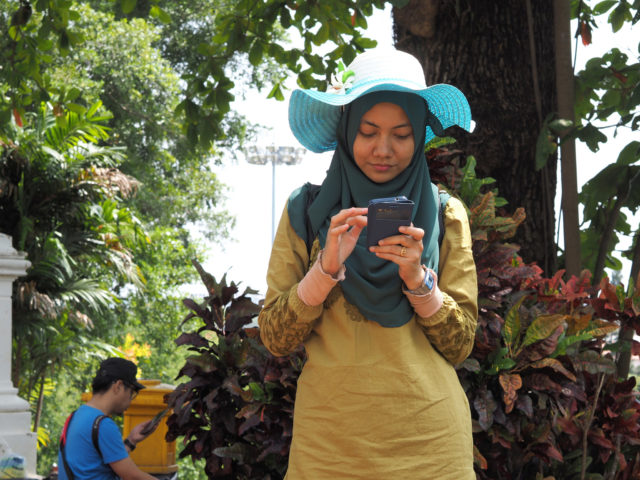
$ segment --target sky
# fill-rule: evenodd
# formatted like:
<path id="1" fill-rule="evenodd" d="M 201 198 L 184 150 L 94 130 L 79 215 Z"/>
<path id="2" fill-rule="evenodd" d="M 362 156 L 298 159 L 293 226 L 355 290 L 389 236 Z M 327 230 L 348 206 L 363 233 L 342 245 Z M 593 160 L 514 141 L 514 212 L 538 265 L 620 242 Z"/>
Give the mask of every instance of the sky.
<path id="1" fill-rule="evenodd" d="M 307 182 L 321 184 L 331 159 L 331 153 L 317 154 L 306 151 L 300 164 L 293 166 L 281 165 L 275 167 L 275 179 L 271 164 L 261 166 L 248 164 L 243 153 L 237 154 L 238 161 L 212 167 L 220 180 L 228 186 L 226 207 L 236 218 L 236 225 L 226 241 L 208 244 L 207 257 L 201 261 L 205 269 L 219 279 L 226 273 L 227 280 L 240 283 L 241 288 L 250 287 L 264 295 L 266 291 L 266 275 L 271 246 L 273 224 L 277 225 L 286 201 L 292 191 Z M 254 142 L 257 147 L 276 146 L 301 147 L 290 131 L 287 118 L 288 96 L 285 91 L 286 102 L 265 99 L 268 92 L 247 91 L 244 99 L 237 98 L 232 107 L 256 123 L 271 127 Z M 631 140 L 623 135 L 606 143 L 596 155 L 578 142 L 577 146 L 578 164 L 578 186 L 583 184 L 608 163 L 616 161 L 619 150 Z M 610 29 L 602 18 L 603 27 L 593 32 L 593 44 L 588 47 L 579 46 L 576 63 L 578 71 L 587 59 L 609 50 L 612 46 Z M 392 27 L 390 7 L 383 11 L 377 10 L 369 20 L 368 36 L 377 39 L 379 45 L 392 46 Z M 638 54 L 632 48 L 638 45 L 637 30 L 632 33 L 630 28 L 628 32 L 616 34 L 616 46 L 632 57 Z M 561 193 L 559 189 L 556 197 L 558 205 Z M 276 206 L 272 215 L 272 201 Z M 629 274 L 623 275 L 625 281 Z M 296 87 L 292 79 L 291 86 Z"/>

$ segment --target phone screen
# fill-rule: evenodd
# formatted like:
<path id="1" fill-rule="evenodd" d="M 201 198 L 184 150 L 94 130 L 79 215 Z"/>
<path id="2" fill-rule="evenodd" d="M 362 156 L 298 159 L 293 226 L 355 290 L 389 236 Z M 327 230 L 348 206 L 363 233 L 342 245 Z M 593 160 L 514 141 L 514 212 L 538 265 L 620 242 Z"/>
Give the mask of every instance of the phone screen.
<path id="1" fill-rule="evenodd" d="M 404 197 L 394 197 L 388 198 L 374 199 L 370 201 L 368 206 L 367 245 L 370 246 L 377 245 L 381 239 L 394 235 L 399 235 L 399 226 L 409 226 L 411 223 L 411 219 L 414 203 Z"/>
<path id="2" fill-rule="evenodd" d="M 145 434 L 156 426 L 169 411 L 169 408 L 165 408 L 156 414 L 151 421 L 148 426 L 141 433 Z"/>

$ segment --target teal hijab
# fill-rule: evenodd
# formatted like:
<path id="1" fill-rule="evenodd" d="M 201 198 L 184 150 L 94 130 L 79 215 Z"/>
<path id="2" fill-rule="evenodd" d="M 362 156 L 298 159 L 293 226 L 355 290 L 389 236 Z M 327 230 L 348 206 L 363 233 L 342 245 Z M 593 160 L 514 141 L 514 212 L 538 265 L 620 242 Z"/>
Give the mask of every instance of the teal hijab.
<path id="1" fill-rule="evenodd" d="M 424 152 L 426 126 L 432 117 L 423 99 L 417 95 L 403 92 L 379 91 L 362 96 L 346 106 L 337 128 L 337 146 L 325 179 L 316 198 L 308 208 L 307 212 L 313 235 L 317 234 L 321 247 L 324 248 L 331 217 L 342 209 L 353 207 L 367 207 L 370 199 L 403 195 L 415 202 L 412 223 L 424 230 L 422 263 L 437 272 L 439 256 L 438 234 L 439 236 L 437 190 L 433 190 Z M 346 300 L 355 305 L 365 318 L 376 322 L 385 327 L 400 327 L 413 317 L 413 310 L 402 290 L 402 281 L 398 274 L 398 266 L 394 263 L 377 257 L 366 248 L 366 230 L 361 233 L 354 250 L 346 261 L 346 278 L 340 283 Z M 415 147 L 410 165 L 396 177 L 385 183 L 374 183 L 360 169 L 353 159 L 353 146 L 362 116 L 375 105 L 383 102 L 393 103 L 403 108 L 412 125 Z M 298 235 L 306 239 L 305 213 L 306 203 L 298 191 L 290 197 L 288 210 L 292 225 Z"/>

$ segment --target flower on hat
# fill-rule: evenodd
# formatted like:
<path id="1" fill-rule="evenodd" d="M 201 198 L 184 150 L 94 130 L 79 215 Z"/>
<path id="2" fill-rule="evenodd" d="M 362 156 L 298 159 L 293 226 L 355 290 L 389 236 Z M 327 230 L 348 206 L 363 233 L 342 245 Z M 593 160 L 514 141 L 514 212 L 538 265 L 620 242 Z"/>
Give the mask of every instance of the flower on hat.
<path id="1" fill-rule="evenodd" d="M 341 60 L 338 64 L 338 70 L 337 74 L 331 74 L 331 82 L 328 86 L 327 91 L 328 93 L 339 94 L 345 94 L 347 89 L 351 88 L 353 84 L 353 78 L 355 77 L 355 73 L 351 70 L 347 70 L 343 62 Z"/>

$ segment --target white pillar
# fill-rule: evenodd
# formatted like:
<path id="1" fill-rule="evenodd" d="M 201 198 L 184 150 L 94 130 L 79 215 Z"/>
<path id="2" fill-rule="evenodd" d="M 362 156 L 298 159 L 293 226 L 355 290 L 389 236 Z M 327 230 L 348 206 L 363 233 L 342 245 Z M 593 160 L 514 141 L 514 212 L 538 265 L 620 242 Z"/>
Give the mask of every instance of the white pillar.
<path id="1" fill-rule="evenodd" d="M 12 284 L 16 278 L 25 274 L 30 262 L 24 259 L 25 255 L 16 251 L 12 246 L 11 237 L 0 233 L 0 381 L 0 438 L 4 439 L 10 447 L 11 451 L 25 458 L 27 476 L 34 476 L 36 472 L 37 435 L 31 432 L 31 417 L 29 403 L 17 395 L 18 391 L 14 386 L 11 379 L 12 341 Z"/>

